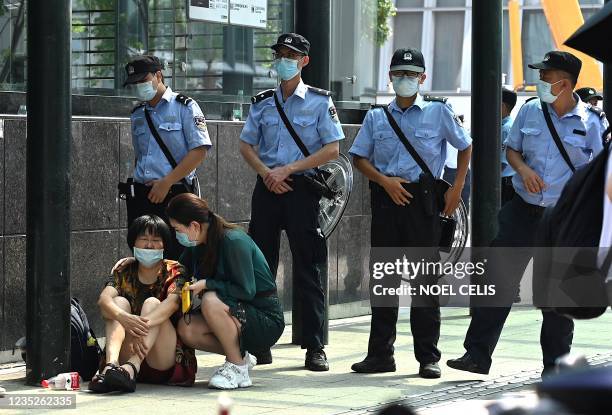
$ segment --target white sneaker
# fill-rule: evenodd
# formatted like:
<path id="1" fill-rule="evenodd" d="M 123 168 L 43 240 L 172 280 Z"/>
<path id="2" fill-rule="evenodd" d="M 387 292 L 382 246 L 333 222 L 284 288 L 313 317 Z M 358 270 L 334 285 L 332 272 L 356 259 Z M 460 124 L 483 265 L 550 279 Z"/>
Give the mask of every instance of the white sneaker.
<path id="1" fill-rule="evenodd" d="M 245 354 L 244 361 L 248 366 L 249 371 L 250 370 L 254 368 L 253 367 L 257 365 L 257 359 L 256 357 L 252 355 L 247 351 Z"/>
<path id="2" fill-rule="evenodd" d="M 244 388 L 252 386 L 248 371 L 248 365 L 242 366 L 238 366 L 230 362 L 226 361 L 222 366 L 218 368 L 209 381 L 208 387 L 214 389 L 231 389 Z"/>

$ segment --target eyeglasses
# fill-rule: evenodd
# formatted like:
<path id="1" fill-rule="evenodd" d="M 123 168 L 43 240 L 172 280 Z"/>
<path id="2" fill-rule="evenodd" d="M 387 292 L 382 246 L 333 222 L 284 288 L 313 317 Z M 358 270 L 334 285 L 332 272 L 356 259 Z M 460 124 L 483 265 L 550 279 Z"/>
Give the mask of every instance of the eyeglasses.
<path id="1" fill-rule="evenodd" d="M 419 77 L 420 73 L 409 71 L 392 71 L 391 74 L 394 77 L 402 77 L 415 78 Z"/>
<path id="2" fill-rule="evenodd" d="M 274 60 L 282 58 L 286 58 L 294 60 L 299 60 L 305 56 L 305 55 L 301 54 L 297 52 L 273 52 L 272 56 Z"/>

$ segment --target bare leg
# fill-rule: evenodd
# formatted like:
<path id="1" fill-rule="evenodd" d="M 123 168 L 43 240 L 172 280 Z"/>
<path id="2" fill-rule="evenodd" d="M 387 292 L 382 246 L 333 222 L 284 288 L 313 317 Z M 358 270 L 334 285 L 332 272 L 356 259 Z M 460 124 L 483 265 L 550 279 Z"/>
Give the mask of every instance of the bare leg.
<path id="1" fill-rule="evenodd" d="M 176 344 L 176 332 L 169 319 L 160 325 L 149 327 L 149 331 L 148 335 L 144 337 L 144 343 L 148 351 L 146 357 L 147 362 L 152 368 L 160 370 L 166 370 L 174 366 L 175 362 Z M 156 298 L 150 296 L 143 304 L 141 316 L 145 316 L 151 312 L 160 305 L 160 301 Z M 136 354 L 130 353 L 127 361 L 131 362 L 139 370 L 143 359 Z M 125 369 L 134 377 L 133 368 L 129 365 L 125 364 L 121 366 Z"/>
<path id="2" fill-rule="evenodd" d="M 239 334 L 240 324 L 230 313 L 229 306 L 222 302 L 213 290 L 204 294 L 202 301 L 202 314 L 208 325 L 221 345 L 227 360 L 232 363 L 238 365 L 244 364 L 244 360 L 241 354 L 239 344 Z"/>
<path id="3" fill-rule="evenodd" d="M 177 333 L 184 344 L 195 349 L 214 353 L 224 355 L 224 351 L 221 345 L 202 315 L 193 314 L 189 324 L 185 323 L 185 321 L 181 319 L 178 324 L 177 329 Z"/>
<path id="4" fill-rule="evenodd" d="M 106 343 L 105 347 L 106 351 L 106 362 L 109 363 L 118 364 L 120 354 L 126 335 L 125 330 L 121 324 L 108 316 L 102 310 L 102 315 L 105 322 L 105 327 Z M 117 306 L 127 312 L 131 312 L 131 308 L 127 299 L 121 296 L 113 297 L 113 300 Z M 105 367 L 102 373 L 106 371 Z"/>

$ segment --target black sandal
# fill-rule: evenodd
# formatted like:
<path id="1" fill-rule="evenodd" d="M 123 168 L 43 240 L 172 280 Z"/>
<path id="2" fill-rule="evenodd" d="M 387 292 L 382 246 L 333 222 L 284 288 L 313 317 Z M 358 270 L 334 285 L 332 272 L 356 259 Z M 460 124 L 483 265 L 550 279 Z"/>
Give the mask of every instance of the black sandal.
<path id="1" fill-rule="evenodd" d="M 99 393 L 99 394 L 111 392 L 113 390 L 109 386 L 105 380 L 105 373 L 97 373 L 91 380 L 88 385 L 88 389 L 94 393 Z M 107 363 L 103 368 L 109 367 L 109 370 L 113 369 L 117 367 L 114 363 Z"/>
<path id="2" fill-rule="evenodd" d="M 129 365 L 133 368 L 134 373 L 134 377 L 132 378 L 127 370 L 120 366 L 117 366 L 111 369 L 107 370 L 106 374 L 104 379 L 106 384 L 115 391 L 129 392 L 130 393 L 136 391 L 136 379 L 138 375 L 138 371 L 133 363 L 128 361 L 124 364 Z"/>

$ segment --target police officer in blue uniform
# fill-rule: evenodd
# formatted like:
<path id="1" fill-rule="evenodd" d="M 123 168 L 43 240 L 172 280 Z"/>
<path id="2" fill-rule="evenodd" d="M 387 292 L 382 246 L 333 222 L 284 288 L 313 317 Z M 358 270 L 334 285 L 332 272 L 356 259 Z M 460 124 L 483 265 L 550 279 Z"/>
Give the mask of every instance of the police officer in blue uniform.
<path id="1" fill-rule="evenodd" d="M 591 104 L 593 107 L 597 107 L 599 101 L 603 100 L 603 96 L 597 93 L 596 89 L 591 87 L 584 87 L 578 89 L 575 91 L 583 102 Z"/>
<path id="2" fill-rule="evenodd" d="M 410 143 L 425 162 L 435 177 L 440 178 L 446 159 L 447 141 L 458 150 L 456 179 L 444 196 L 445 206 L 440 205 L 435 199 L 432 213 L 426 208 L 425 183 L 420 182 L 423 172 L 392 129 L 384 108 L 376 107 L 369 111 L 350 150 L 355 165 L 370 181 L 372 214 L 371 227 L 371 245 L 373 249 L 380 247 L 417 247 L 429 250 L 434 261 L 439 260 L 440 221 L 438 211 L 450 216 L 459 204 L 468 168 L 471 152 L 471 139 L 445 99 L 419 95 L 419 87 L 426 78 L 424 57 L 417 49 L 399 49 L 394 52 L 389 73 L 396 95 L 388 110 Z M 398 313 L 398 298 L 390 298 L 388 303 L 378 303 L 370 292 L 372 310 L 371 327 L 367 356 L 363 361 L 352 365 L 352 370 L 361 373 L 392 372 L 396 370 L 394 351 Z M 440 332 L 440 312 L 438 298 L 432 297 L 415 306 L 414 297 L 410 313 L 410 321 L 416 359 L 420 364 L 419 376 L 426 378 L 438 378 L 442 375 L 438 364 L 441 354 L 437 346 Z"/>
<path id="3" fill-rule="evenodd" d="M 135 159 L 135 167 L 132 180 L 128 179 L 128 185 L 121 191 L 126 198 L 128 219 L 128 228 L 136 218 L 145 214 L 154 214 L 167 221 L 165 209 L 170 199 L 176 194 L 192 191 L 195 169 L 202 163 L 211 144 L 204 116 L 198 104 L 192 99 L 172 91 L 164 82 L 162 62 L 154 55 L 142 55 L 136 57 L 126 65 L 127 78 L 123 86 L 129 86 L 142 103 L 135 107 L 131 115 L 131 127 Z M 146 118 L 147 113 L 162 140 L 177 164 L 173 167 L 155 138 Z M 165 248 L 165 258 L 178 260 L 183 248 L 177 243 Z"/>
<path id="4" fill-rule="evenodd" d="M 522 276 L 533 254 L 533 242 L 545 208 L 555 205 L 565 184 L 573 173 L 556 144 L 545 120 L 543 106 L 547 108 L 554 126 L 575 169 L 580 169 L 602 150 L 602 135 L 608 126 L 605 116 L 580 100 L 579 96 L 573 92 L 579 75 L 582 63 L 578 58 L 568 52 L 552 51 L 545 55 L 544 61 L 528 66 L 541 72 L 537 87 L 538 99 L 527 102 L 520 110 L 505 143 L 508 162 L 516 172 L 512 180 L 516 194 L 511 201 L 504 205 L 498 215 L 498 233 L 491 245 L 495 247 L 513 247 L 494 261 L 488 261 L 487 283 L 496 282 L 498 291 L 513 298 Z M 504 306 L 490 307 L 473 307 L 471 320 L 464 344 L 466 352 L 462 357 L 447 361 L 448 366 L 455 369 L 484 374 L 489 372 L 492 355 L 511 307 L 502 293 L 500 299 Z M 543 353 L 544 375 L 553 369 L 556 358 L 569 352 L 573 335 L 573 320 L 544 309 L 540 341 Z"/>
<path id="5" fill-rule="evenodd" d="M 502 162 L 501 181 L 501 202 L 502 206 L 513 198 L 515 192 L 512 183 L 512 177 L 514 176 L 515 172 L 512 167 L 508 162 L 506 158 L 506 149 L 505 142 L 511 129 L 513 122 L 511 115 L 511 113 L 515 106 L 517 101 L 517 95 L 515 91 L 507 88 L 502 88 L 502 105 L 501 112 L 502 116 L 501 125 L 502 152 L 501 157 Z"/>
<path id="6" fill-rule="evenodd" d="M 313 371 L 328 371 L 329 367 L 324 350 L 323 339 L 325 302 L 321 273 L 327 260 L 326 242 L 319 229 L 318 219 L 320 195 L 309 187 L 307 175 L 312 177 L 312 169 L 339 156 L 339 140 L 345 138 L 329 92 L 306 85 L 301 78 L 301 70 L 309 64 L 310 43 L 303 36 L 293 33 L 280 35 L 276 44 L 270 47 L 274 50 L 274 67 L 281 81 L 278 89 L 265 91 L 253 97 L 250 111 L 241 135 L 240 152 L 258 176 L 252 199 L 252 206 L 249 233 L 264 254 L 273 274 L 277 273 L 281 229 L 286 231 L 292 253 L 295 284 L 294 288 L 301 296 L 303 327 L 302 348 L 307 349 L 305 363 L 306 368 Z M 276 106 L 275 95 L 286 116 L 310 154 L 306 157 L 293 139 L 284 123 Z M 269 351 L 250 351 L 257 356 L 259 363 L 270 363 L 272 359 Z"/>

